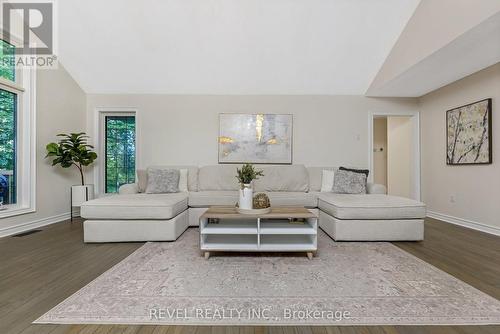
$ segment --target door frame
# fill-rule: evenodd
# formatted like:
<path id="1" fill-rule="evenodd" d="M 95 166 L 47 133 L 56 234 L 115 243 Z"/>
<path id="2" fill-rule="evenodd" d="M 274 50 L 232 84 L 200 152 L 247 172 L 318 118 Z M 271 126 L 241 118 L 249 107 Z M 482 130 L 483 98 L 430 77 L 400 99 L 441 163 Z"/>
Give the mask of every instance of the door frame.
<path id="1" fill-rule="evenodd" d="M 412 123 L 413 133 L 413 160 L 412 177 L 413 185 L 412 198 L 419 201 L 421 200 L 421 158 L 420 135 L 420 115 L 419 111 L 401 111 L 397 112 L 377 111 L 369 111 L 368 120 L 368 160 L 370 173 L 368 179 L 369 182 L 373 182 L 373 169 L 374 165 L 373 158 L 374 160 L 373 147 L 374 149 L 373 140 L 373 134 L 374 118 L 379 117 L 387 117 L 392 116 L 409 117 Z"/>

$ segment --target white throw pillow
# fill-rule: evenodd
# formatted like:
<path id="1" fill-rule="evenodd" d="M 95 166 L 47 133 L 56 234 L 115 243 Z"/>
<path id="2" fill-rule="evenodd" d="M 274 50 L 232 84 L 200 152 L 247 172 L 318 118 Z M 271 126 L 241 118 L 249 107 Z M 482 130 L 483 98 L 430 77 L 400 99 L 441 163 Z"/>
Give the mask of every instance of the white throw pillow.
<path id="1" fill-rule="evenodd" d="M 332 192 L 333 187 L 334 183 L 335 171 L 333 170 L 322 170 L 322 177 L 321 192 Z"/>
<path id="2" fill-rule="evenodd" d="M 180 169 L 179 187 L 179 191 L 182 192 L 187 192 L 188 190 L 188 170 L 186 169 Z"/>

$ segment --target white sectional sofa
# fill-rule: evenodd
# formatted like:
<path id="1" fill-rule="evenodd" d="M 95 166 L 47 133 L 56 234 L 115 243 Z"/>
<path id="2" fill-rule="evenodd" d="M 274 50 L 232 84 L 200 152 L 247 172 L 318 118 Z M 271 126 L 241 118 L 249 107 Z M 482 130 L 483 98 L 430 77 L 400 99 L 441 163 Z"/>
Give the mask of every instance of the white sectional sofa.
<path id="1" fill-rule="evenodd" d="M 81 214 L 84 219 L 84 242 L 160 241 L 174 241 L 190 226 L 197 226 L 200 216 L 208 207 L 216 205 L 235 205 L 238 199 L 238 184 L 235 178 L 237 165 L 215 165 L 202 167 L 188 166 L 168 166 L 168 168 L 188 169 L 188 191 L 171 194 L 144 194 L 146 172 L 138 169 L 138 183 L 122 186 L 118 195 L 106 196 L 86 202 L 82 207 Z M 254 182 L 254 192 L 263 192 L 268 194 L 272 206 L 304 206 L 319 214 L 319 226 L 335 240 L 387 240 L 423 240 L 424 234 L 423 222 L 426 214 L 425 205 L 420 202 L 404 198 L 386 195 L 385 186 L 368 183 L 367 194 L 359 195 L 336 194 L 329 192 L 320 192 L 321 187 L 322 169 L 335 169 L 331 167 L 306 167 L 302 165 L 270 166 L 257 166 L 264 171 L 265 176 Z"/>

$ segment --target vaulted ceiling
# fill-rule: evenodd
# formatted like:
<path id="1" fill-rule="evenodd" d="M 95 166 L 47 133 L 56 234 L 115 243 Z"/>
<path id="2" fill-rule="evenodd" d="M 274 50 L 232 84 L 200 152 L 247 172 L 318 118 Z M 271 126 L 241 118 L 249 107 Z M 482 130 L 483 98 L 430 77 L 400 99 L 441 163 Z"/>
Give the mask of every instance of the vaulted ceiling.
<path id="1" fill-rule="evenodd" d="M 365 93 L 418 4 L 419 0 L 189 0 L 99 0 L 66 0 L 58 2 L 59 60 L 87 93 L 218 94 L 310 94 L 361 95 Z"/>

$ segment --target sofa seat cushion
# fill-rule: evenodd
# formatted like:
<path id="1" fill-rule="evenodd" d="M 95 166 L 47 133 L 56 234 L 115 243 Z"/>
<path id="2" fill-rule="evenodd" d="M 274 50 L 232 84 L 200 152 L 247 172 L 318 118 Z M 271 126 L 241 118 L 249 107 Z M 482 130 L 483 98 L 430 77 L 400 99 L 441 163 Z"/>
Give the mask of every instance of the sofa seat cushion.
<path id="1" fill-rule="evenodd" d="M 318 204 L 318 198 L 316 193 L 294 192 L 264 192 L 269 198 L 272 206 L 302 206 L 310 208 L 316 208 Z"/>
<path id="2" fill-rule="evenodd" d="M 238 201 L 239 195 L 238 191 L 200 191 L 196 192 L 189 192 L 189 207 L 198 207 L 221 206 L 234 206 Z"/>
<path id="3" fill-rule="evenodd" d="M 84 203 L 81 208 L 81 216 L 86 219 L 167 219 L 171 219 L 187 209 L 188 205 L 188 193 L 184 192 L 182 193 L 160 194 L 138 194 L 118 195 L 108 196 L 92 200 Z"/>
<path id="4" fill-rule="evenodd" d="M 319 194 L 318 207 L 324 212 L 336 218 L 349 220 L 364 219 L 421 219 L 426 217 L 426 208 L 424 203 L 410 199 L 396 196 L 377 194 L 371 194 L 367 195 L 363 194 L 356 195 L 348 194 L 323 193 Z"/>

